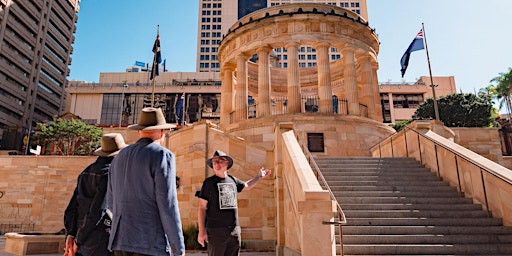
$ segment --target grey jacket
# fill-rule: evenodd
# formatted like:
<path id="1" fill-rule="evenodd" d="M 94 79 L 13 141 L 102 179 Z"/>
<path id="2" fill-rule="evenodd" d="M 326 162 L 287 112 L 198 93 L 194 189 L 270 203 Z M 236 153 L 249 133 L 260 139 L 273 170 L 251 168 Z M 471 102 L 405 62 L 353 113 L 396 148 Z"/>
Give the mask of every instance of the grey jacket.
<path id="1" fill-rule="evenodd" d="M 121 150 L 111 163 L 107 195 L 108 208 L 113 212 L 111 235 L 110 233 L 109 249 L 114 250 L 126 251 L 150 255 L 169 255 L 170 248 L 173 255 L 180 255 L 184 253 L 185 249 L 176 190 L 176 167 L 174 154 L 167 149 L 147 138 L 141 138 L 135 143 Z"/>

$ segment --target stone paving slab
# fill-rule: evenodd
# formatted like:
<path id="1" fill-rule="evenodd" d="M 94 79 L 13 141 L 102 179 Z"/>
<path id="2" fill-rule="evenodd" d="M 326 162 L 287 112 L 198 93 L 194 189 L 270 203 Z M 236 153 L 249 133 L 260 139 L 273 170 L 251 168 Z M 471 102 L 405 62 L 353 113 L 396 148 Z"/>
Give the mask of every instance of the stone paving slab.
<path id="1" fill-rule="evenodd" d="M 275 252 L 241 252 L 241 256 L 276 256 Z M 5 238 L 4 236 L 0 236 L 0 256 L 15 256 L 17 255 L 5 252 L 4 253 L 5 242 Z M 207 252 L 190 251 L 192 252 L 186 252 L 186 256 L 207 256 Z M 63 256 L 63 253 L 59 253 L 55 254 L 33 254 L 31 255 L 40 256 Z"/>

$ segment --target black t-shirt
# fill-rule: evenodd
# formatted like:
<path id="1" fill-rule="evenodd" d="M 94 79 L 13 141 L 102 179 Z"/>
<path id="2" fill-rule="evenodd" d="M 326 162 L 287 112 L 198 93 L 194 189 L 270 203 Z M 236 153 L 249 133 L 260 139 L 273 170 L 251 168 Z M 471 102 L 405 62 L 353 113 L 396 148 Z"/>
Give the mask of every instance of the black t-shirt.
<path id="1" fill-rule="evenodd" d="M 206 227 L 214 228 L 216 227 L 239 226 L 238 217 L 237 194 L 243 190 L 245 186 L 245 183 L 237 178 L 229 175 L 225 178 L 221 178 L 215 175 L 214 175 L 204 180 L 201 190 L 198 195 L 198 197 L 208 201 L 206 213 Z"/>

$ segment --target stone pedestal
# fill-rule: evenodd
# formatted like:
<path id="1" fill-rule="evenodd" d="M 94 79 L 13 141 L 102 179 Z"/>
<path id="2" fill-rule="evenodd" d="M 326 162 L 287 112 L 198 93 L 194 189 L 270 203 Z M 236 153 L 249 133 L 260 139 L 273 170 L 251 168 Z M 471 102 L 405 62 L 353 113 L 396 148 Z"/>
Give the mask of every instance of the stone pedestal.
<path id="1" fill-rule="evenodd" d="M 56 235 L 51 233 L 29 232 L 24 233 L 6 233 L 5 236 L 6 239 L 4 251 L 10 253 L 17 255 L 45 254 L 60 253 L 64 253 L 65 243 L 65 235 Z"/>

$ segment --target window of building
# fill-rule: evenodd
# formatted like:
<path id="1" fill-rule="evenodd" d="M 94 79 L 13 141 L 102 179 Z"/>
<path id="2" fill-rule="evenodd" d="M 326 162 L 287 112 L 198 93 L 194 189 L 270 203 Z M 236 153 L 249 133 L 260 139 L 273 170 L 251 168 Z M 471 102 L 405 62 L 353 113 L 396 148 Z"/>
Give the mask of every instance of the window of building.
<path id="1" fill-rule="evenodd" d="M 381 93 L 380 96 L 381 104 L 382 108 L 382 112 L 383 122 L 386 123 L 391 123 L 392 119 L 391 120 L 391 115 L 389 99 L 389 95 L 386 93 Z"/>
<path id="2" fill-rule="evenodd" d="M 393 104 L 394 108 L 418 108 L 420 104 L 424 102 L 424 99 L 422 94 L 393 94 Z"/>

